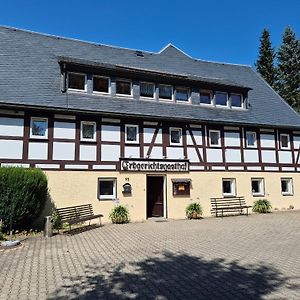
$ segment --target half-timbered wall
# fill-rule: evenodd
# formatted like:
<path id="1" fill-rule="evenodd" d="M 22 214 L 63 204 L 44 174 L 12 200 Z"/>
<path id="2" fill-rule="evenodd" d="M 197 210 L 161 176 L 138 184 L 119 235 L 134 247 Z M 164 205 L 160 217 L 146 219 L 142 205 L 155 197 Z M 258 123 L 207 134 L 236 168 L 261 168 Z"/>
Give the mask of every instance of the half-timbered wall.
<path id="1" fill-rule="evenodd" d="M 131 119 L 121 119 L 82 115 L 65 115 L 52 113 L 0 111 L 0 159 L 1 165 L 16 165 L 37 167 L 45 169 L 119 170 L 119 158 L 182 159 L 190 159 L 190 171 L 285 171 L 300 171 L 299 157 L 300 141 L 300 132 L 266 128 L 235 127 L 229 126 L 217 126 L 206 124 L 200 124 L 171 123 L 164 121 L 147 121 Z M 43 139 L 30 137 L 30 123 L 32 117 L 47 118 L 48 122 L 47 138 Z M 96 122 L 95 141 L 81 141 L 81 121 Z M 125 125 L 138 125 L 138 139 L 136 143 L 125 143 Z M 181 143 L 177 145 L 170 143 L 170 128 L 181 128 L 182 136 Z M 219 132 L 221 142 L 217 145 L 211 145 L 210 136 L 212 131 Z M 256 136 L 255 146 L 247 146 L 246 136 L 248 132 L 254 132 Z M 280 138 L 281 134 L 289 134 L 289 147 L 281 148 Z"/>

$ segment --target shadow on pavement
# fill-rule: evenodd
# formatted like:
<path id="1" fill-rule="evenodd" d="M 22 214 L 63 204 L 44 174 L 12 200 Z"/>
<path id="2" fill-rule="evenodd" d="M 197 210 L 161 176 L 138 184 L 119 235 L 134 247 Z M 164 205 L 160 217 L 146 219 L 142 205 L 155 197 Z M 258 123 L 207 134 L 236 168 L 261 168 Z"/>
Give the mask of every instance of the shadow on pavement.
<path id="1" fill-rule="evenodd" d="M 241 266 L 237 260 L 229 263 L 222 259 L 212 260 L 211 261 L 181 253 L 179 254 L 165 253 L 159 257 L 150 258 L 143 261 L 131 263 L 115 265 L 104 265 L 87 266 L 84 276 L 72 277 L 64 278 L 69 284 L 56 291 L 47 299 L 170 299 L 261 299 L 285 285 L 287 285 L 287 279 L 283 277 L 281 273 L 273 267 L 265 265 L 253 265 Z"/>

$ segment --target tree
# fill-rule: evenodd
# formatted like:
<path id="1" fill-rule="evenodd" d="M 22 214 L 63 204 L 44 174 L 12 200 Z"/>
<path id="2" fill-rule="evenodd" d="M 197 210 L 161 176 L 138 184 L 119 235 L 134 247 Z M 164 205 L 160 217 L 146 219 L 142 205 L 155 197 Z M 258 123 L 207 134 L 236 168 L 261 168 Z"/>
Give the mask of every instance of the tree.
<path id="1" fill-rule="evenodd" d="M 276 67 L 274 66 L 275 52 L 270 40 L 270 34 L 269 30 L 265 28 L 262 33 L 260 40 L 259 55 L 257 60 L 255 64 L 257 70 L 268 83 L 274 88 L 275 88 L 276 82 Z"/>
<path id="2" fill-rule="evenodd" d="M 296 38 L 295 34 L 290 27 L 287 27 L 283 35 L 282 42 L 278 50 L 277 59 L 278 57 L 278 91 L 281 97 L 286 100 L 289 105 L 293 107 L 296 111 L 300 112 L 300 41 Z"/>

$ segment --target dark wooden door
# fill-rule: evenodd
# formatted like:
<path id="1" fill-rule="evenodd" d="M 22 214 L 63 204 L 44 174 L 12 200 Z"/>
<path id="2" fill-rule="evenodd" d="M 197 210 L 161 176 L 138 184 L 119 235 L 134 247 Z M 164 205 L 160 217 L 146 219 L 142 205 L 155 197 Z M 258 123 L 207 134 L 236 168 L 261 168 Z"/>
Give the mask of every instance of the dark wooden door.
<path id="1" fill-rule="evenodd" d="M 163 188 L 163 184 L 164 178 L 161 176 L 148 176 L 147 179 L 147 217 L 163 217 Z"/>

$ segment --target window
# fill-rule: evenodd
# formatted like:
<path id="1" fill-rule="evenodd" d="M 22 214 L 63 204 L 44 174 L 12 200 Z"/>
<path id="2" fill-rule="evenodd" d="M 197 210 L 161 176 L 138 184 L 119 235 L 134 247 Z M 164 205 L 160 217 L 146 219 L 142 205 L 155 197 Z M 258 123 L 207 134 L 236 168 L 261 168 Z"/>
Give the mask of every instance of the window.
<path id="1" fill-rule="evenodd" d="M 178 144 L 177 145 L 182 143 L 182 129 L 180 128 L 170 128 L 170 144 L 176 144 L 174 145 Z"/>
<path id="2" fill-rule="evenodd" d="M 280 145 L 282 149 L 288 149 L 289 147 L 289 135 L 287 134 L 280 134 Z"/>
<path id="3" fill-rule="evenodd" d="M 252 178 L 251 181 L 251 187 L 252 195 L 255 196 L 264 196 L 264 179 L 262 178 Z"/>
<path id="4" fill-rule="evenodd" d="M 140 82 L 140 95 L 141 97 L 154 98 L 154 84 L 152 83 L 144 82 Z"/>
<path id="5" fill-rule="evenodd" d="M 104 199 L 111 199 L 111 200 L 116 198 L 116 179 L 114 178 L 99 178 L 98 181 L 98 198 L 99 200 Z"/>
<path id="6" fill-rule="evenodd" d="M 159 85 L 159 98 L 161 99 L 172 100 L 173 89 L 172 86 L 168 85 Z"/>
<path id="7" fill-rule="evenodd" d="M 33 117 L 31 120 L 30 137 L 33 138 L 41 138 L 41 139 L 49 137 L 48 136 L 48 119 L 46 118 L 40 118 Z"/>
<path id="8" fill-rule="evenodd" d="M 173 195 L 176 196 L 182 196 L 180 195 L 189 196 L 190 194 L 190 190 L 191 180 L 189 179 L 174 179 L 172 180 L 173 184 Z"/>
<path id="9" fill-rule="evenodd" d="M 234 107 L 242 107 L 242 95 L 238 94 L 231 94 L 231 106 Z"/>
<path id="10" fill-rule="evenodd" d="M 188 88 L 176 88 L 176 100 L 182 102 L 180 101 L 184 102 L 188 102 L 189 100 L 189 92 Z"/>
<path id="11" fill-rule="evenodd" d="M 103 77 L 93 76 L 93 91 L 96 92 L 105 93 L 109 93 L 109 78 Z"/>
<path id="12" fill-rule="evenodd" d="M 223 92 L 216 92 L 215 95 L 215 101 L 216 105 L 221 106 L 227 106 L 227 104 L 228 94 Z"/>
<path id="13" fill-rule="evenodd" d="M 235 179 L 224 179 L 222 180 L 223 196 L 234 196 L 236 195 L 235 186 Z"/>
<path id="14" fill-rule="evenodd" d="M 256 132 L 246 132 L 246 146 L 249 147 L 256 147 L 257 143 L 256 138 Z"/>
<path id="15" fill-rule="evenodd" d="M 125 128 L 125 133 L 126 131 L 125 138 L 125 142 L 132 143 L 138 143 L 138 135 L 139 131 L 138 129 L 138 125 L 126 125 Z"/>
<path id="16" fill-rule="evenodd" d="M 68 76 L 68 89 L 74 90 L 78 90 L 85 91 L 86 89 L 86 76 L 85 74 L 73 73 L 69 72 L 67 78 Z"/>
<path id="17" fill-rule="evenodd" d="M 220 146 L 220 131 L 214 130 L 210 130 L 209 132 L 210 142 L 210 146 Z"/>
<path id="18" fill-rule="evenodd" d="M 116 83 L 116 93 L 118 94 L 131 95 L 131 83 L 130 81 L 122 80 L 117 80 Z"/>
<path id="19" fill-rule="evenodd" d="M 211 104 L 211 97 L 212 99 L 211 95 L 212 95 L 210 91 L 201 91 L 200 94 L 200 103 L 203 104 Z"/>
<path id="20" fill-rule="evenodd" d="M 282 195 L 293 195 L 293 185 L 292 178 L 281 178 L 281 191 Z"/>
<path id="21" fill-rule="evenodd" d="M 81 140 L 84 141 L 96 141 L 96 123 L 94 122 L 87 122 L 83 121 L 85 122 L 81 122 Z"/>

